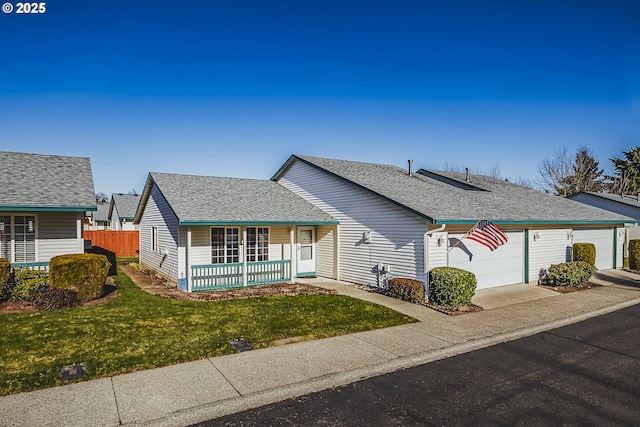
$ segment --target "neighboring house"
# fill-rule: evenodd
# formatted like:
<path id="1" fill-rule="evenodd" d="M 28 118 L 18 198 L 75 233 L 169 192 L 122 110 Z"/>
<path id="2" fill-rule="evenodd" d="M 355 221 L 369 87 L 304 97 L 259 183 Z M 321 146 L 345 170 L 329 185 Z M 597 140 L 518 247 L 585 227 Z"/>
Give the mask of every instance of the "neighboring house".
<path id="1" fill-rule="evenodd" d="M 91 166 L 88 158 L 8 152 L 0 152 L 0 257 L 8 259 L 12 263 L 35 265 L 48 263 L 52 257 L 64 254 L 84 252 L 83 231 L 83 219 L 85 211 L 96 210 L 96 204 Z"/>
<path id="2" fill-rule="evenodd" d="M 87 211 L 85 214 L 86 221 L 85 222 L 85 230 L 108 230 L 110 227 L 110 221 L 108 217 L 109 211 L 109 203 L 97 203 L 97 211 Z"/>
<path id="3" fill-rule="evenodd" d="M 630 217 L 640 221 L 640 196 L 621 195 L 589 192 L 580 192 L 568 197 L 570 199 L 606 210 L 612 212 Z M 633 224 L 627 228 L 627 241 L 631 239 L 640 239 L 640 228 Z"/>
<path id="4" fill-rule="evenodd" d="M 334 254 L 333 265 L 318 265 L 317 275 L 358 283 L 374 285 L 384 284 L 389 277 L 410 277 L 426 282 L 429 269 L 440 266 L 458 267 L 475 273 L 480 288 L 534 281 L 552 264 L 565 262 L 571 259 L 571 245 L 576 242 L 593 242 L 597 251 L 596 266 L 600 269 L 622 267 L 623 227 L 631 218 L 489 177 L 454 173 L 420 170 L 416 173 L 395 166 L 292 155 L 271 179 L 318 207 L 339 221 L 337 246 L 318 247 L 318 257 L 323 257 L 321 249 Z M 492 253 L 488 248 L 463 237 L 481 218 L 487 219 L 502 229 L 510 240 Z"/>
<path id="5" fill-rule="evenodd" d="M 141 197 L 140 195 L 131 194 L 113 193 L 111 199 L 108 211 L 108 219 L 111 224 L 111 230 L 137 230 L 138 226 L 134 224 L 134 219 Z"/>
<path id="6" fill-rule="evenodd" d="M 317 270 L 327 271 L 333 269 L 334 254 L 318 247 L 336 247 L 338 220 L 273 181 L 157 173 L 152 172 L 148 176 L 134 220 L 140 230 L 140 262 L 156 270 L 185 290 L 194 291 L 263 283 L 288 281 L 297 276 L 317 275 Z"/>

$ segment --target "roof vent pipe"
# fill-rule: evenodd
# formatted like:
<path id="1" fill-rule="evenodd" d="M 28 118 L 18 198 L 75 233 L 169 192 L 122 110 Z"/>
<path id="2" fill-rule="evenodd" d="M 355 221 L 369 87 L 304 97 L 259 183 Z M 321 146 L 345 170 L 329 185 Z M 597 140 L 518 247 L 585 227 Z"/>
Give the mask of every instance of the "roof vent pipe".
<path id="1" fill-rule="evenodd" d="M 412 163 L 413 165 L 413 160 L 408 160 L 408 174 L 409 176 L 413 176 L 413 170 Z"/>
<path id="2" fill-rule="evenodd" d="M 466 172 L 466 182 L 470 182 L 470 168 L 468 167 L 465 168 Z"/>

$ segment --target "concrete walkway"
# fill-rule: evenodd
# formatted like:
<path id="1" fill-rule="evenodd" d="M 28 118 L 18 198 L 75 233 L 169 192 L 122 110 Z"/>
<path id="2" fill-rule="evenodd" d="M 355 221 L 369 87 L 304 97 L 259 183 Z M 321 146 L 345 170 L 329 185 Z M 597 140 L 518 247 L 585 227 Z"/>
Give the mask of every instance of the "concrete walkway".
<path id="1" fill-rule="evenodd" d="M 501 287 L 477 291 L 473 303 L 485 307 L 484 311 L 456 316 L 448 316 L 425 307 L 370 293 L 329 280 L 315 279 L 313 284 L 335 288 L 340 293 L 387 306 L 418 319 L 417 323 L 319 340 L 296 343 L 262 349 L 31 392 L 0 397 L 0 424 L 10 426 L 109 426 L 128 425 L 183 426 L 371 377 L 422 364 L 555 328 L 640 303 L 640 276 L 616 270 L 598 272 L 592 281 L 604 286 L 580 292 L 561 294 L 526 284 Z"/>

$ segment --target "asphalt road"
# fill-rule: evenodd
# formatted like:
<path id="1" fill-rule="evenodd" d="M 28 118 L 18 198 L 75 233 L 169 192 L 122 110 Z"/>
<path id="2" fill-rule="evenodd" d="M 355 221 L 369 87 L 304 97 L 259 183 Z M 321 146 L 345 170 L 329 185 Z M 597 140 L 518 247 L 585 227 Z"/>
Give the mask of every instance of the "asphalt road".
<path id="1" fill-rule="evenodd" d="M 613 313 L 525 338 L 344 386 L 261 407 L 209 421 L 197 426 L 373 426 L 464 425 L 573 425 L 577 426 L 640 425 L 640 304 Z"/>

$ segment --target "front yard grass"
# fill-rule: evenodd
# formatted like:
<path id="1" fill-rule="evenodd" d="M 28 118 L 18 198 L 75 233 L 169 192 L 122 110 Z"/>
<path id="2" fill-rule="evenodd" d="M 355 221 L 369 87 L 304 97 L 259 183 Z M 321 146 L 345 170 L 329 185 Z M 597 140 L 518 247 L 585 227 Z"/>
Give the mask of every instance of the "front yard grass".
<path id="1" fill-rule="evenodd" d="M 8 314 L 0 316 L 0 396 L 70 383 L 61 379 L 61 368 L 75 364 L 83 364 L 87 374 L 76 382 L 232 353 L 236 352 L 229 342 L 241 338 L 256 348 L 272 346 L 276 341 L 292 337 L 315 339 L 415 322 L 416 320 L 382 306 L 340 295 L 320 295 L 276 296 L 216 302 L 199 302 L 167 299 L 141 291 L 119 268 L 115 281 L 120 295 L 106 304 L 51 312 Z"/>

